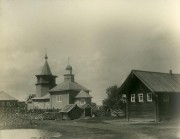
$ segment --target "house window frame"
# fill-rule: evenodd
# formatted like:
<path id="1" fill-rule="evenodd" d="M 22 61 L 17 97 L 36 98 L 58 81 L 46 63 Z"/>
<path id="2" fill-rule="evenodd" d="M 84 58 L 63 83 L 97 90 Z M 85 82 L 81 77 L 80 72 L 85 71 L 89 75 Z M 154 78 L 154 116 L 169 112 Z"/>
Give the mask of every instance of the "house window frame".
<path id="1" fill-rule="evenodd" d="M 143 93 L 139 93 L 138 96 L 138 101 L 140 102 L 144 102 L 144 97 Z M 142 97 L 141 98 L 141 96 L 142 96 Z"/>
<path id="2" fill-rule="evenodd" d="M 62 102 L 62 95 L 58 95 L 56 98 L 57 102 Z"/>
<path id="3" fill-rule="evenodd" d="M 82 98 L 78 101 L 80 101 L 80 105 L 82 105 L 86 104 L 85 98 Z M 83 100 L 83 101 L 82 102 L 82 100 Z"/>
<path id="4" fill-rule="evenodd" d="M 169 94 L 164 94 L 163 97 L 163 101 L 165 102 L 169 102 Z"/>
<path id="5" fill-rule="evenodd" d="M 150 102 L 152 102 L 152 93 L 147 93 L 147 101 Z M 149 95 L 151 95 L 151 97 L 148 96 Z"/>
<path id="6" fill-rule="evenodd" d="M 135 102 L 135 94 L 131 94 L 131 102 Z"/>

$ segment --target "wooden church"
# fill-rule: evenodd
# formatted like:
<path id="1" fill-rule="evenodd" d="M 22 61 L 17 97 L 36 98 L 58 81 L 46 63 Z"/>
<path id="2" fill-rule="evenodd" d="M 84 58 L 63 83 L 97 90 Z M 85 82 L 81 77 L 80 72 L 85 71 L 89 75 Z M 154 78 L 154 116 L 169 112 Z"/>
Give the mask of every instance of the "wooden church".
<path id="1" fill-rule="evenodd" d="M 45 61 L 44 65 L 40 74 L 36 75 L 37 80 L 36 87 L 36 96 L 28 101 L 28 109 L 44 109 L 42 110 L 49 109 L 62 109 L 66 107 L 67 105 L 72 104 L 76 104 L 77 106 L 85 109 L 86 108 L 81 106 L 86 105 L 91 105 L 91 100 L 92 98 L 90 94 L 89 95 L 90 90 L 76 82 L 74 76 L 72 72 L 72 66 L 68 64 L 65 70 L 66 70 L 66 74 L 64 74 L 64 81 L 58 85 L 56 84 L 56 80 L 57 76 L 53 75 L 49 66 L 48 61 L 48 57 L 46 53 L 45 57 Z M 91 116 L 93 112 L 89 112 L 89 116 Z"/>

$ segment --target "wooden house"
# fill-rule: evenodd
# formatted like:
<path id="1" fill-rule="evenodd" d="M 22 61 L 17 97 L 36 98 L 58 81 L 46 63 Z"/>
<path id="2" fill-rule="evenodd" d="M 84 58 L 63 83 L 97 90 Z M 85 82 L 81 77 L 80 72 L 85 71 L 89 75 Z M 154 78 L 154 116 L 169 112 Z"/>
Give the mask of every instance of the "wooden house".
<path id="1" fill-rule="evenodd" d="M 14 111 L 14 113 L 16 109 L 17 111 L 18 105 L 18 100 L 15 98 L 6 93 L 7 92 L 1 91 L 0 94 L 0 113 L 3 112 L 10 112 Z"/>
<path id="2" fill-rule="evenodd" d="M 71 119 L 69 120 L 77 119 L 81 116 L 82 112 L 82 108 L 81 110 L 77 105 L 78 104 L 70 104 L 68 105 L 67 105 L 62 109 L 60 111 L 62 119 L 66 120 Z"/>
<path id="3" fill-rule="evenodd" d="M 19 101 L 15 98 L 6 93 L 7 92 L 1 91 L 0 94 L 0 107 L 8 108 L 9 107 L 17 107 L 17 103 Z"/>
<path id="4" fill-rule="evenodd" d="M 180 112 L 180 108 L 179 110 L 180 104 L 180 74 L 173 74 L 171 70 L 170 73 L 151 72 L 147 71 L 132 70 L 128 77 L 127 78 L 122 85 L 120 89 L 121 92 L 126 94 L 127 98 L 127 102 L 126 113 L 128 120 L 130 119 L 139 118 L 145 120 L 152 120 L 157 122 L 165 118 L 171 118 L 177 116 Z"/>

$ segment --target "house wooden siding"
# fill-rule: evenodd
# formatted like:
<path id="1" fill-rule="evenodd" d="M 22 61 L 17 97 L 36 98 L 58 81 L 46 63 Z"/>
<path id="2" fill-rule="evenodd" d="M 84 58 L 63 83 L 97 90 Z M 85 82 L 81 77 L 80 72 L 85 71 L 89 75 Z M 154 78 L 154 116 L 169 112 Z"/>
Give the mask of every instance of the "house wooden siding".
<path id="1" fill-rule="evenodd" d="M 152 94 L 153 97 L 153 94 L 138 78 L 134 76 L 132 85 L 128 91 L 127 100 L 128 98 L 129 105 L 128 103 L 128 108 L 129 118 L 141 118 L 154 119 L 155 113 L 155 108 L 154 110 L 155 104 L 154 96 L 153 98 L 152 96 L 152 101 L 148 102 L 147 99 L 147 94 L 150 93 Z M 138 94 L 143 94 L 143 102 L 139 102 L 139 98 Z M 131 94 L 135 94 L 135 102 L 131 102 Z"/>
<path id="2" fill-rule="evenodd" d="M 0 100 L 0 107 L 6 108 L 10 108 L 9 107 L 11 108 L 19 106 L 17 104 L 17 100 Z"/>
<path id="3" fill-rule="evenodd" d="M 178 116 L 180 113 L 180 94 L 178 93 L 159 93 L 158 96 L 159 100 L 158 98 L 159 112 L 159 117 L 160 119 L 167 118 L 173 116 Z M 169 95 L 169 99 L 168 101 L 164 101 L 164 95 Z"/>
<path id="4" fill-rule="evenodd" d="M 124 82 L 121 86 L 120 90 L 121 92 L 126 94 L 127 96 L 127 102 L 126 113 L 128 120 L 133 118 L 152 119 L 157 122 L 166 118 L 173 118 L 174 116 L 178 116 L 180 113 L 180 108 L 179 110 L 180 104 L 180 74 L 165 73 L 155 72 L 142 71 L 132 70 L 132 71 Z M 148 92 L 152 94 L 152 101 L 148 102 L 147 100 L 147 96 Z M 143 94 L 143 102 L 139 102 L 138 98 L 138 94 L 142 94 L 141 93 Z M 135 93 L 135 102 L 131 102 L 131 95 Z"/>

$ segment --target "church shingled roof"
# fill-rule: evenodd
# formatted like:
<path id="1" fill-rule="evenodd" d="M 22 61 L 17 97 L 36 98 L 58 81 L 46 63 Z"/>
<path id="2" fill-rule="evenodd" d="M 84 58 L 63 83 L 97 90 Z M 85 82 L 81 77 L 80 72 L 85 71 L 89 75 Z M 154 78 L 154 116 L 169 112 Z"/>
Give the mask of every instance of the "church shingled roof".
<path id="1" fill-rule="evenodd" d="M 77 98 L 92 98 L 92 96 L 88 94 L 88 93 L 83 90 L 82 90 L 74 97 Z"/>
<path id="2" fill-rule="evenodd" d="M 41 75 L 52 75 L 49 65 L 47 61 L 46 60 L 42 68 Z"/>
<path id="3" fill-rule="evenodd" d="M 71 90 L 82 91 L 80 90 L 90 91 L 90 90 L 84 87 L 76 82 L 66 81 L 63 82 L 52 89 L 49 91 L 51 92 L 64 91 Z"/>

